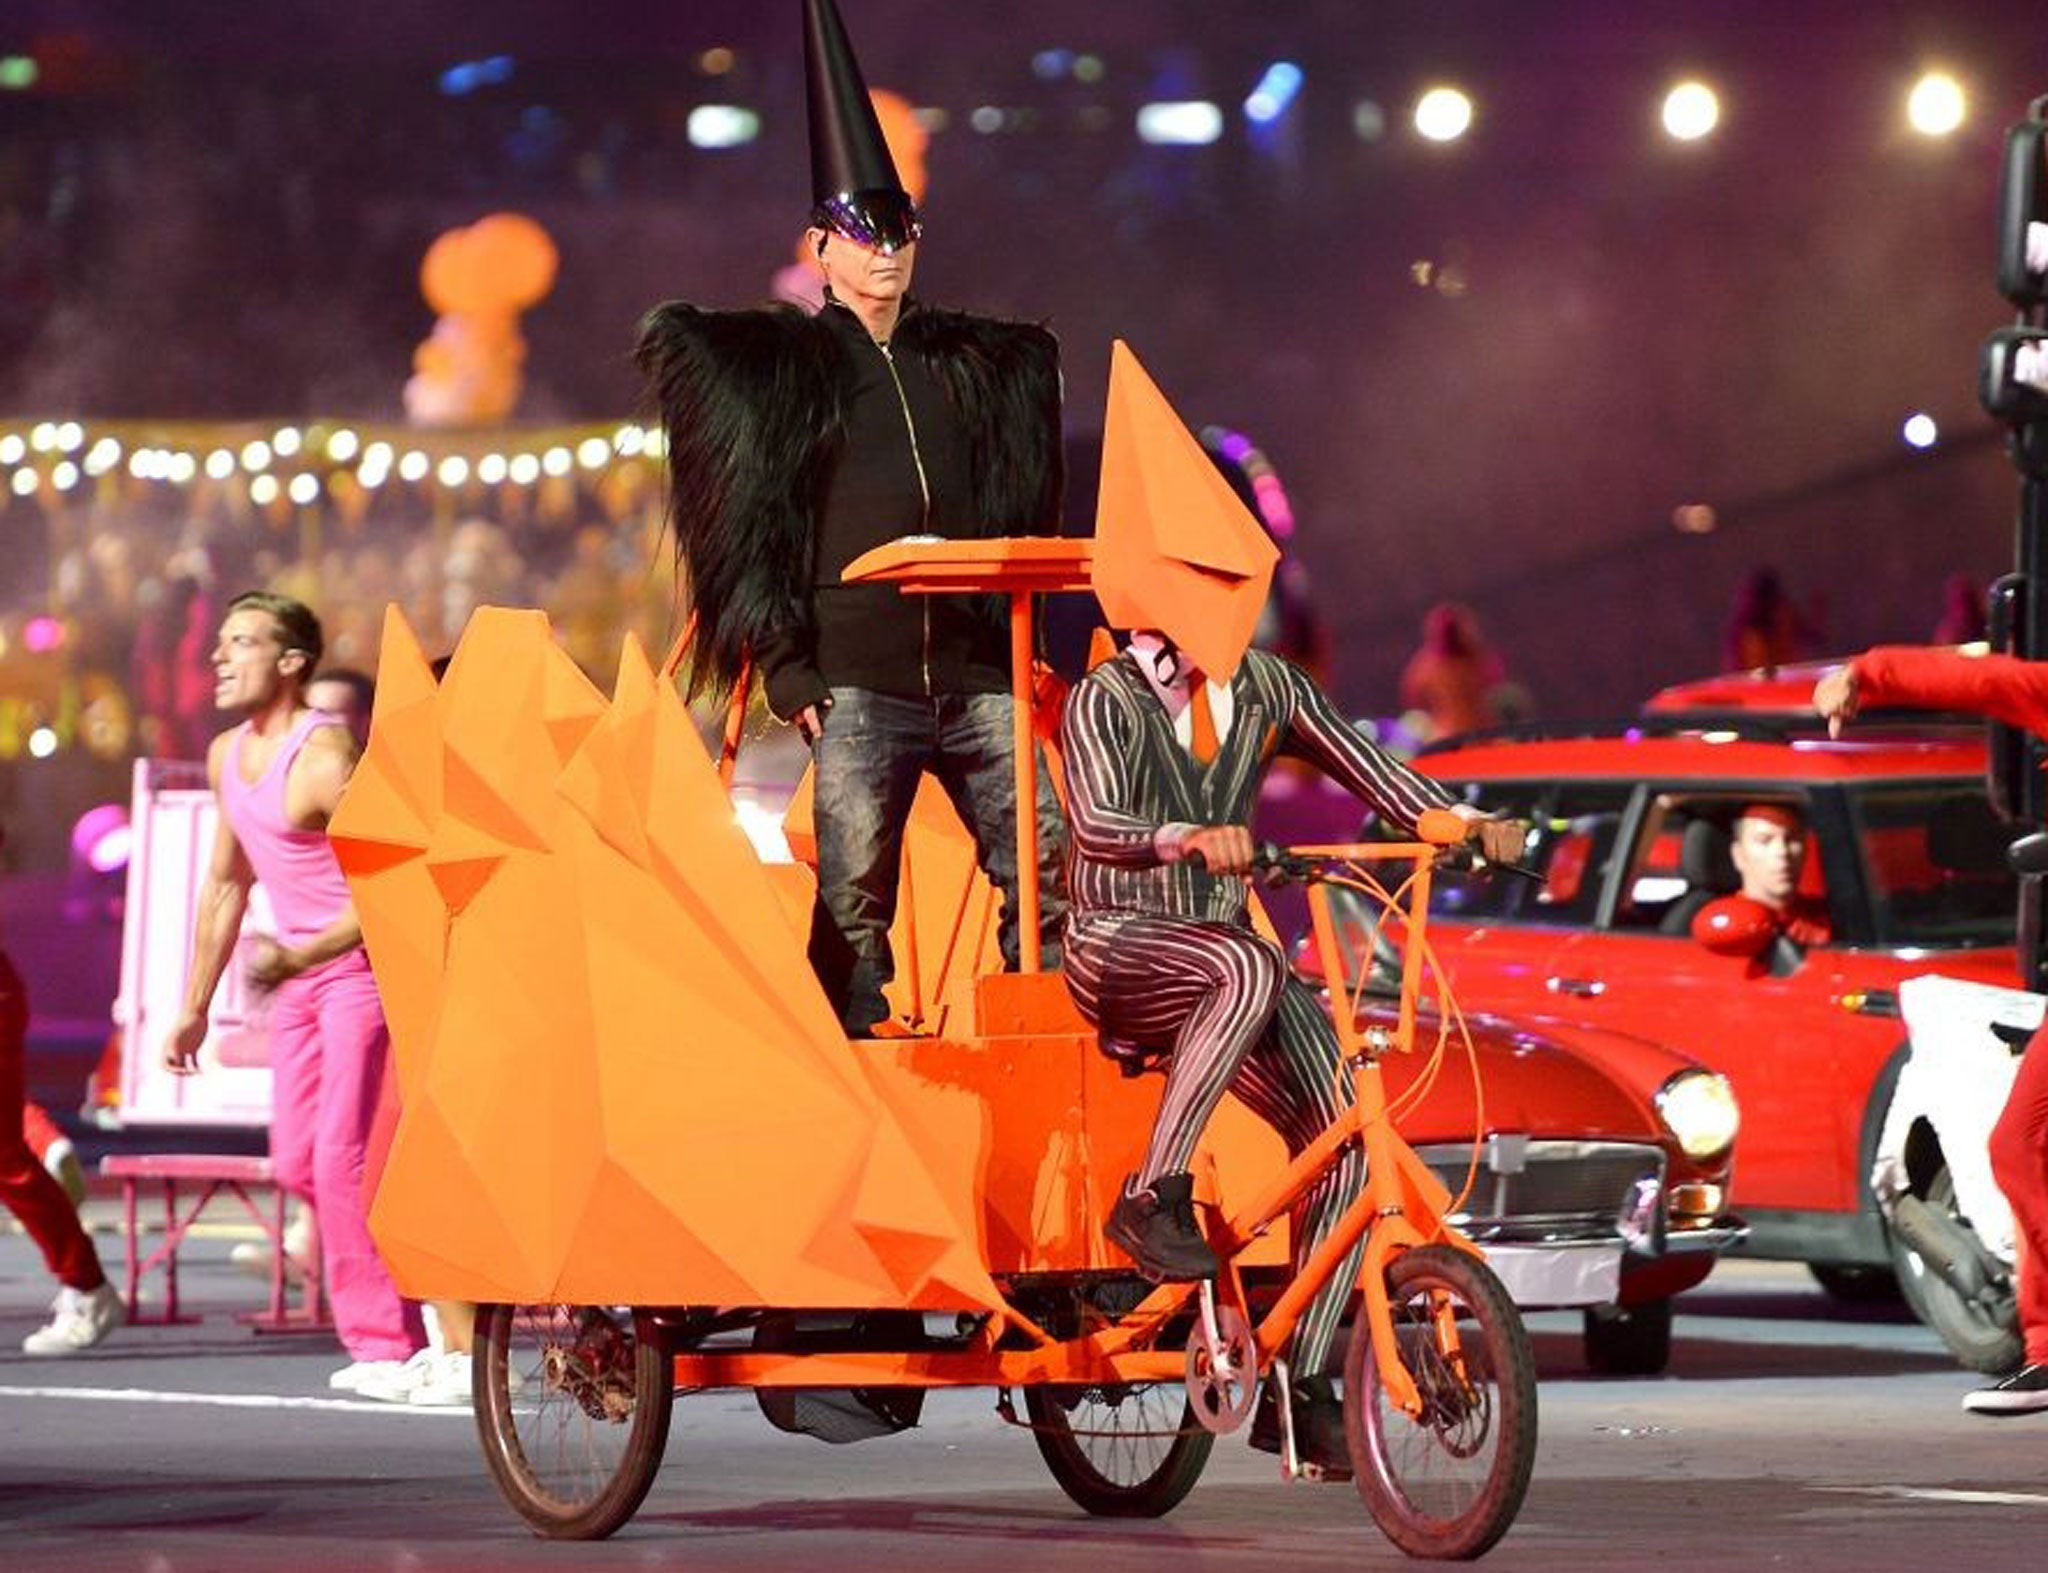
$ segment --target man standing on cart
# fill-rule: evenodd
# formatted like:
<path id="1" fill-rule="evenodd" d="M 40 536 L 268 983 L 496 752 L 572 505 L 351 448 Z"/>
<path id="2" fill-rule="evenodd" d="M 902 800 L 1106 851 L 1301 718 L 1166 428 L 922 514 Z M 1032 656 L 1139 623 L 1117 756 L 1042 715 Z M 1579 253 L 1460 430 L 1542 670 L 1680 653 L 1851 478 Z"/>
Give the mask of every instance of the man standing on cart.
<path id="1" fill-rule="evenodd" d="M 1208 460 L 1121 346 L 1113 370 L 1094 587 L 1112 623 L 1135 630 L 1123 654 L 1098 666 L 1069 696 L 1062 725 L 1071 830 L 1066 978 L 1075 1000 L 1114 1054 L 1165 1053 L 1166 1082 L 1146 1153 L 1108 1218 L 1107 1233 L 1155 1281 L 1187 1281 L 1213 1276 L 1219 1265 L 1194 1217 L 1190 1163 L 1208 1119 L 1226 1092 L 1234 1092 L 1297 1152 L 1338 1117 L 1354 1096 L 1325 1006 L 1289 969 L 1279 946 L 1252 928 L 1244 879 L 1255 854 L 1249 824 L 1266 766 L 1281 748 L 1315 762 L 1396 828 L 1412 831 L 1423 810 L 1445 807 L 1473 821 L 1482 854 L 1501 861 L 1520 856 L 1523 826 L 1489 820 L 1367 741 L 1297 666 L 1247 646 L 1278 552 L 1229 491 L 1182 479 L 1207 472 Z M 1301 1454 L 1331 1476 L 1350 1473 L 1340 1402 L 1322 1370 L 1360 1268 L 1356 1253 L 1304 1312 L 1290 1347 L 1290 1401 Z M 1295 1208 L 1291 1227 L 1297 1271 L 1361 1191 L 1364 1152 L 1354 1144 Z M 1276 1384 L 1269 1384 L 1250 1432 L 1253 1446 L 1280 1451 Z M 1123 484 L 1117 464 L 1148 472 L 1148 484 Z"/>
<path id="2" fill-rule="evenodd" d="M 805 0 L 805 25 L 814 204 L 805 238 L 827 282 L 824 309 L 707 312 L 673 301 L 644 319 L 637 354 L 667 430 L 673 524 L 695 616 L 693 685 L 725 691 L 752 661 L 772 712 L 797 726 L 814 749 L 819 890 L 810 957 L 849 1035 L 867 1035 L 889 1015 L 882 990 L 894 973 L 887 936 L 895 913 L 903 834 L 922 772 L 937 776 L 975 840 L 979 865 L 1004 896 L 998 943 L 1012 968 L 1020 951 L 1008 631 L 995 599 L 900 594 L 892 585 L 845 586 L 841 571 L 866 550 L 903 536 L 988 537 L 1047 531 L 1057 524 L 1062 485 L 1058 346 L 1043 328 L 925 307 L 908 294 L 922 221 L 899 179 L 833 0 Z M 1056 966 L 1063 906 L 1056 894 L 1062 832 L 1058 805 L 1041 766 L 1038 806 L 1044 964 Z"/>

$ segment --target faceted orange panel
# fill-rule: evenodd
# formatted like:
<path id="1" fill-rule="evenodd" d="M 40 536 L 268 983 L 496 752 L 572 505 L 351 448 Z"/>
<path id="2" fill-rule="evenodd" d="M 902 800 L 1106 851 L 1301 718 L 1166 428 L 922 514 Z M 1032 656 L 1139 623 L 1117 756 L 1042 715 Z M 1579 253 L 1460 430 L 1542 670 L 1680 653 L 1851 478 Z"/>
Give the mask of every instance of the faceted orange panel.
<path id="1" fill-rule="evenodd" d="M 1000 1304 L 982 1254 L 975 1200 L 943 1153 L 936 1172 L 837 1025 L 804 959 L 803 934 L 741 831 L 682 703 L 629 641 L 609 703 L 579 676 L 538 613 L 484 609 L 473 617 L 438 690 L 400 616 L 388 615 L 378 706 L 368 753 L 332 827 L 390 1015 L 404 1108 L 372 1213 L 372 1231 L 404 1292 L 448 1298 L 972 1309 Z"/>

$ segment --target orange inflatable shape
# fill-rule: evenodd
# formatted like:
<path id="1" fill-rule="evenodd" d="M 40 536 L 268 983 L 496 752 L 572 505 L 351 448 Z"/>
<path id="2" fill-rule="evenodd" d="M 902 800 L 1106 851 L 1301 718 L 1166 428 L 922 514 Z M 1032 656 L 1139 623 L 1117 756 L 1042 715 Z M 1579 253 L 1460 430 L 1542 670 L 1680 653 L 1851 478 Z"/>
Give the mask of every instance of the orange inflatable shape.
<path id="1" fill-rule="evenodd" d="M 883 1062 L 868 1063 L 847 1043 L 804 958 L 804 934 L 747 842 L 683 704 L 629 639 L 609 703 L 553 641 L 541 613 L 485 609 L 474 614 L 441 686 L 397 610 L 387 614 L 371 743 L 330 830 L 353 891 L 391 1025 L 402 1112 L 370 1218 L 376 1243 L 404 1293 L 485 1301 L 994 1309 L 1001 1301 L 984 1261 L 972 1190 L 937 1176 L 906 1133 Z"/>
<path id="2" fill-rule="evenodd" d="M 1161 630 L 1217 681 L 1231 677 L 1249 644 L 1267 595 L 1279 551 L 1121 339 L 1113 347 L 1091 585 L 1113 627 Z"/>

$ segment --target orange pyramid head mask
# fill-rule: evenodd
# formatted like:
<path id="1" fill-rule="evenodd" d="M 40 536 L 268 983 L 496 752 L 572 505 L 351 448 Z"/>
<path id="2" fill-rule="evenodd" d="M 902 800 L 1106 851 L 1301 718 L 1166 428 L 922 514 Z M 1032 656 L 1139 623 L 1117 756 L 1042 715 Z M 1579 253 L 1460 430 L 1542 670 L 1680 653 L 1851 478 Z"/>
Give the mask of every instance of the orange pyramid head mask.
<path id="1" fill-rule="evenodd" d="M 1113 347 L 1092 575 L 1092 586 L 1112 626 L 1128 629 L 1158 629 L 1218 681 L 1232 676 L 1251 640 L 1280 553 L 1122 340 Z"/>

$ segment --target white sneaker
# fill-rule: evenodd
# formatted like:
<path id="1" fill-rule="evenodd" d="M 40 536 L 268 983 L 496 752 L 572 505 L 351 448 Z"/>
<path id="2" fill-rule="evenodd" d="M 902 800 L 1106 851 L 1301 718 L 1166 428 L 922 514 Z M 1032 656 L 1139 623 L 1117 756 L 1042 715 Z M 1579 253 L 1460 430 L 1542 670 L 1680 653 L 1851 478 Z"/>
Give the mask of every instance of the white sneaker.
<path id="1" fill-rule="evenodd" d="M 119 1292 L 106 1282 L 91 1291 L 80 1291 L 64 1285 L 52 1305 L 53 1315 L 50 1323 L 25 1337 L 21 1348 L 28 1354 L 42 1356 L 68 1356 L 93 1347 L 126 1321 L 126 1309 Z"/>
<path id="2" fill-rule="evenodd" d="M 412 1393 L 434 1377 L 438 1355 L 429 1347 L 423 1347 L 402 1363 L 392 1362 L 389 1371 L 367 1375 L 357 1383 L 354 1390 L 359 1397 L 386 1402 L 401 1403 L 407 1401 Z"/>
<path id="3" fill-rule="evenodd" d="M 329 1388 L 349 1392 L 360 1392 L 366 1382 L 386 1382 L 409 1365 L 411 1361 L 388 1360 L 374 1361 L 357 1361 L 334 1372 L 328 1378 Z M 420 1351 L 410 1359 L 418 1360 Z"/>
<path id="4" fill-rule="evenodd" d="M 473 1390 L 472 1381 L 473 1361 L 470 1353 L 450 1350 L 433 1357 L 427 1376 L 408 1394 L 408 1403 L 418 1406 L 466 1407 L 472 1404 Z"/>

